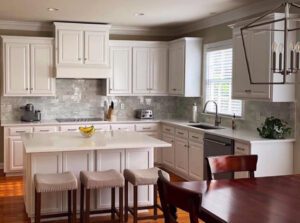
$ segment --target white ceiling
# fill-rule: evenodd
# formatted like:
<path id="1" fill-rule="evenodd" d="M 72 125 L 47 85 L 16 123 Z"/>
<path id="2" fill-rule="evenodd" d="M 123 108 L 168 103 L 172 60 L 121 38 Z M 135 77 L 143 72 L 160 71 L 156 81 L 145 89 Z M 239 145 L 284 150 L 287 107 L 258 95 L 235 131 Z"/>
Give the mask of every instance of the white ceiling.
<path id="1" fill-rule="evenodd" d="M 0 0 L 0 20 L 31 21 L 72 21 L 109 23 L 115 25 L 153 27 L 172 27 L 187 24 L 210 16 L 216 13 L 218 14 L 224 12 L 244 6 L 262 0 Z M 46 9 L 50 7 L 58 8 L 58 11 L 50 12 Z M 144 16 L 134 16 L 140 12 L 144 13 Z"/>

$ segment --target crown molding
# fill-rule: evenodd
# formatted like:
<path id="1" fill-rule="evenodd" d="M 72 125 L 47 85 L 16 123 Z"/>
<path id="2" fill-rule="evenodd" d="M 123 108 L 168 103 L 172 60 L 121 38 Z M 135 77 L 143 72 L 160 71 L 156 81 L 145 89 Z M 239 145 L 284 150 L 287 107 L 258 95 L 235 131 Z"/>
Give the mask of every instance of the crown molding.
<path id="1" fill-rule="evenodd" d="M 147 27 L 127 26 L 112 25 L 110 30 L 110 34 L 121 35 L 133 35 L 156 36 L 178 36 L 190 33 L 195 31 L 222 24 L 231 23 L 235 22 L 242 19 L 248 18 L 251 16 L 259 14 L 266 11 L 279 4 L 282 3 L 282 0 L 264 0 L 229 11 L 220 14 L 178 27 L 174 28 Z M 0 20 L 0 29 L 14 30 L 35 31 L 53 31 L 54 26 L 52 22 L 40 22 L 18 21 Z"/>

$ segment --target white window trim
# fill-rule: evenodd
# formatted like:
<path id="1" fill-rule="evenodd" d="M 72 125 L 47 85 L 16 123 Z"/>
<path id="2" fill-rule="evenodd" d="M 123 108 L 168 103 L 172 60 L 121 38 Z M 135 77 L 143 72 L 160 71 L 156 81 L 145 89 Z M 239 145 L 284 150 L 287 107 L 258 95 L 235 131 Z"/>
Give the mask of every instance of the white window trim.
<path id="1" fill-rule="evenodd" d="M 203 111 L 206 101 L 206 55 L 208 50 L 220 50 L 229 48 L 233 48 L 233 43 L 232 39 L 227 40 L 221 41 L 220 41 L 212 43 L 204 44 L 203 51 L 203 66 L 204 64 L 203 73 L 203 79 L 202 84 L 203 88 L 203 96 L 202 111 Z M 243 99 L 242 102 L 242 109 L 241 116 L 236 116 L 237 119 L 244 119 L 245 109 L 245 104 Z M 215 114 L 214 112 L 202 112 L 202 114 L 211 116 Z M 217 114 L 221 117 L 232 117 L 231 115 L 221 114 Z"/>

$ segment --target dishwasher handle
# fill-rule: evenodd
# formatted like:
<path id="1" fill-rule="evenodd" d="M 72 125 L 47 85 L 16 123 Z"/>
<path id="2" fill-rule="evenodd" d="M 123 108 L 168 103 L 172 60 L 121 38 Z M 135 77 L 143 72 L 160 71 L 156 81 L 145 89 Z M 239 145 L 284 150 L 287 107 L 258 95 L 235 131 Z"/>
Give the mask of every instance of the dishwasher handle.
<path id="1" fill-rule="evenodd" d="M 215 140 L 204 138 L 204 141 L 211 142 L 209 143 L 213 143 L 223 146 L 227 146 L 231 145 L 228 143 L 220 142 Z"/>

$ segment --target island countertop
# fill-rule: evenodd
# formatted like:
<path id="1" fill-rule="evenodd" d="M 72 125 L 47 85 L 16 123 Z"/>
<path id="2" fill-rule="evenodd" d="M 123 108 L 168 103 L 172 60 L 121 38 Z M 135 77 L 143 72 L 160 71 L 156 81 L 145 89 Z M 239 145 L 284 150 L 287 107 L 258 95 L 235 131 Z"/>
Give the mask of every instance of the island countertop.
<path id="1" fill-rule="evenodd" d="M 58 152 L 67 151 L 95 150 L 114 149 L 148 148 L 161 147 L 171 147 L 171 144 L 155 138 L 146 135 L 141 133 L 136 132 L 116 131 L 108 131 L 106 132 L 96 132 L 92 137 L 88 138 L 83 137 L 79 132 L 67 132 L 45 133 L 26 133 L 22 135 L 22 139 L 26 153 Z"/>

